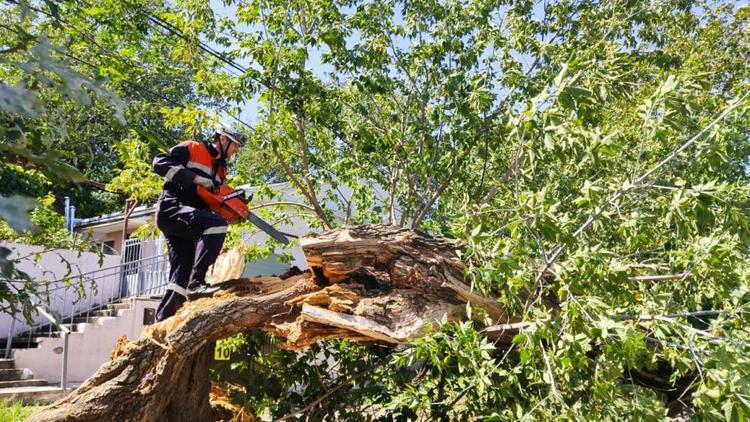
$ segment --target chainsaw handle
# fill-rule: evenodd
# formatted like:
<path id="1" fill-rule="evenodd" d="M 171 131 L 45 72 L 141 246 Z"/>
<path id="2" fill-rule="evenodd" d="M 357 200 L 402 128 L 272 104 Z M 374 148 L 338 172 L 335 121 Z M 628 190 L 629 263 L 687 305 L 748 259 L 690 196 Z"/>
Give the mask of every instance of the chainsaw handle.
<path id="1" fill-rule="evenodd" d="M 250 193 L 248 197 L 245 197 L 245 191 L 241 189 L 239 189 L 223 196 L 222 199 L 222 203 L 238 197 L 242 197 L 243 202 L 247 204 L 253 198 L 254 194 Z"/>

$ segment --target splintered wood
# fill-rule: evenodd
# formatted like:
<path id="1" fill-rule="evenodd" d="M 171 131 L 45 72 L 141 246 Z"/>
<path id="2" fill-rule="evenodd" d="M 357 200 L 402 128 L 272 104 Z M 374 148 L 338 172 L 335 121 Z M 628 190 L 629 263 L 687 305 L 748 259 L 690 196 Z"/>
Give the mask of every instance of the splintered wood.
<path id="1" fill-rule="evenodd" d="M 206 281 L 210 284 L 216 284 L 228 280 L 241 278 L 245 268 L 245 261 L 244 248 L 240 246 L 228 250 L 224 252 L 218 257 L 216 261 L 209 269 L 206 275 Z"/>
<path id="2" fill-rule="evenodd" d="M 212 342 L 242 332 L 258 329 L 269 331 L 283 338 L 286 348 L 302 348 L 322 339 L 347 338 L 356 341 L 407 342 L 424 334 L 428 328 L 444 318 L 457 319 L 468 303 L 481 308 L 498 323 L 514 322 L 496 302 L 474 293 L 462 278 L 465 270 L 457 244 L 390 225 L 337 229 L 305 237 L 301 242 L 310 270 L 288 278 L 268 277 L 229 280 L 221 283 L 223 289 L 212 297 L 186 303 L 175 316 L 147 328 L 139 340 L 118 345 L 112 360 L 70 395 L 33 415 L 29 421 L 176 421 L 203 415 L 210 420 L 208 365 Z M 223 262 L 241 262 L 234 256 Z M 225 268 L 220 272 L 230 274 L 234 270 Z"/>
<path id="3" fill-rule="evenodd" d="M 425 329 L 431 324 L 439 322 L 443 317 L 453 319 L 462 307 L 451 303 L 441 302 L 431 303 L 428 297 L 413 290 L 403 289 L 392 289 L 375 296 L 366 296 L 372 293 L 359 283 L 342 282 L 292 300 L 287 305 L 294 306 L 301 305 L 297 318 L 292 322 L 272 323 L 272 332 L 288 340 L 282 347 L 291 348 L 302 348 L 322 339 L 336 337 L 347 337 L 361 341 L 378 340 L 393 343 L 403 343 L 423 334 Z"/>

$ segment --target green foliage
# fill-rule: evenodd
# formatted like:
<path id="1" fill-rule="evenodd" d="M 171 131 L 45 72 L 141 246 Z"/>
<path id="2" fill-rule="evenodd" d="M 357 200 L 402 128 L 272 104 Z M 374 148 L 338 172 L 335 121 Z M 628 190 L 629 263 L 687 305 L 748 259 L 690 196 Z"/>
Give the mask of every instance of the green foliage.
<path id="1" fill-rule="evenodd" d="M 81 238 L 77 239 L 70 234 L 65 226 L 65 218 L 54 209 L 55 198 L 52 194 L 48 194 L 40 198 L 39 204 L 30 214 L 30 221 L 33 226 L 30 230 L 18 233 L 14 231 L 6 231 L 7 237 L 5 239 L 18 243 L 44 246 L 51 249 L 60 248 L 73 248 L 88 245 L 86 238 Z"/>
<path id="2" fill-rule="evenodd" d="M 477 327 L 446 325 L 443 332 L 419 342 L 398 362 L 427 367 L 416 385 L 401 381 L 395 367 L 381 383 L 390 386 L 388 399 L 377 399 L 373 407 L 409 416 L 495 419 L 662 419 L 677 397 L 643 383 L 636 374 L 664 369 L 683 395 L 695 394 L 697 418 L 735 417 L 747 411 L 747 378 L 729 362 L 743 362 L 749 339 L 744 327 L 748 269 L 748 111 L 749 8 L 709 2 L 558 2 L 535 7 L 532 2 L 405 2 L 386 0 L 371 2 L 299 1 L 279 5 L 261 0 L 237 4 L 236 17 L 187 20 L 184 24 L 225 45 L 235 57 L 251 57 L 256 66 L 239 78 L 206 76 L 202 81 L 209 95 L 257 97 L 263 106 L 249 151 L 238 159 L 239 173 L 255 181 L 270 173 L 273 181 L 289 181 L 304 197 L 324 226 L 376 220 L 425 229 L 462 240 L 466 244 L 467 276 L 477 290 L 490 294 L 528 323 L 510 346 L 486 348 Z M 352 195 L 327 194 L 325 186 L 357 186 Z M 726 311 L 721 317 L 695 318 L 690 315 L 705 310 Z M 551 315 L 543 298 L 559 300 L 560 310 Z M 338 219 L 330 210 L 358 210 Z M 222 29 L 237 41 L 222 39 Z"/>
<path id="3" fill-rule="evenodd" d="M 462 240 L 472 288 L 492 296 L 521 318 L 522 328 L 511 344 L 491 343 L 480 330 L 499 321 L 448 324 L 390 360 L 382 361 L 393 350 L 335 342 L 318 344 L 308 353 L 279 352 L 260 357 L 256 339 L 237 340 L 237 349 L 259 365 L 244 403 L 278 417 L 330 396 L 310 409 L 309 420 L 450 418 L 455 420 L 664 419 L 668 408 L 691 396 L 696 419 L 740 419 L 750 410 L 747 368 L 750 230 L 748 160 L 750 8 L 729 2 L 667 0 L 655 2 L 607 1 L 355 1 L 315 0 L 226 2 L 234 13 L 217 15 L 206 2 L 105 2 L 91 8 L 72 1 L 59 2 L 59 20 L 24 6 L 1 9 L 9 51 L 1 54 L 0 153 L 9 163 L 36 168 L 49 179 L 118 174 L 117 187 L 148 199 L 158 185 L 147 178 L 148 155 L 176 140 L 200 134 L 215 117 L 208 107 L 238 114 L 246 103 L 260 105 L 249 145 L 236 159 L 231 183 L 254 183 L 273 199 L 269 184 L 288 181 L 302 197 L 313 228 L 384 221 Z M 242 73 L 198 47 L 203 39 L 226 51 L 222 57 L 250 64 Z M 182 37 L 152 27 L 150 13 L 180 30 Z M 663 374 L 673 386 L 655 386 L 642 379 L 645 372 Z M 283 221 L 282 208 L 257 211 L 273 221 Z M 269 246 L 248 251 L 255 258 L 273 253 Z M 83 56 L 93 67 L 68 59 L 66 53 Z M 240 226 L 229 235 L 228 246 L 241 238 Z M 121 109 L 127 128 L 111 116 Z M 54 228 L 50 214 L 36 216 Z M 560 304 L 552 312 L 546 304 L 551 298 Z M 31 182 L 17 189 L 33 191 Z"/>
<path id="4" fill-rule="evenodd" d="M 154 221 L 149 220 L 140 225 L 130 236 L 141 240 L 154 239 L 158 238 L 160 236 L 160 232 Z"/>
<path id="5" fill-rule="evenodd" d="M 506 400 L 510 403 L 515 398 L 519 399 L 523 396 L 512 394 L 518 386 L 511 381 L 514 377 L 504 377 L 497 363 L 492 357 L 495 353 L 495 346 L 466 323 L 457 324 L 449 323 L 443 325 L 441 332 L 416 341 L 413 348 L 401 353 L 394 358 L 393 365 L 400 374 L 389 381 L 386 389 L 391 395 L 390 400 L 385 407 L 396 414 L 407 409 L 405 416 L 413 413 L 423 418 L 447 420 L 454 420 L 483 414 L 489 409 L 497 408 Z"/>
<path id="6" fill-rule="evenodd" d="M 0 195 L 9 196 L 12 194 L 17 194 L 29 197 L 39 197 L 45 195 L 50 186 L 50 184 L 45 176 L 34 170 L 25 170 L 21 167 L 17 165 L 3 163 L 0 169 Z"/>
<path id="7" fill-rule="evenodd" d="M 89 217 L 121 208 L 121 199 L 113 194 L 94 190 L 87 181 L 108 183 L 118 166 L 139 169 L 132 162 L 119 163 L 115 146 L 122 140 L 142 139 L 148 146 L 137 151 L 141 158 L 184 137 L 183 127 L 174 128 L 167 123 L 168 114 L 163 111 L 166 106 L 185 101 L 185 108 L 195 108 L 196 95 L 191 87 L 191 69 L 165 52 L 170 49 L 164 34 L 147 30 L 149 4 L 139 2 L 135 10 L 121 2 L 111 1 L 91 7 L 72 1 L 57 2 L 22 0 L 0 6 L 0 158 L 2 200 L 0 206 L 0 233 L 3 239 L 40 244 L 53 248 L 64 247 L 86 250 L 89 246 L 86 240 L 73 241 L 62 229 L 61 218 L 44 197 L 49 191 L 59 198 L 70 196 L 77 209 L 77 217 Z M 33 283 L 28 282 L 18 291 L 3 289 L 3 310 L 11 313 L 30 310 L 30 298 L 39 293 Z M 3 259 L 3 281 L 28 278 L 14 268 L 16 261 Z M 28 212 L 35 200 L 46 203 L 33 212 L 33 218 L 43 229 L 37 232 L 29 231 Z M 121 150 L 131 148 L 128 142 Z"/>
<path id="8" fill-rule="evenodd" d="M 130 199 L 140 202 L 153 201 L 160 194 L 163 181 L 151 170 L 151 162 L 152 152 L 148 149 L 148 145 L 141 141 L 135 132 L 131 132 L 130 137 L 120 142 L 115 146 L 122 168 L 116 170 L 116 175 L 106 188 L 122 193 Z"/>
<path id="9" fill-rule="evenodd" d="M 386 393 L 384 386 L 376 381 L 386 362 L 390 348 L 382 346 L 364 346 L 346 341 L 331 342 L 324 347 L 316 344 L 304 351 L 298 352 L 279 350 L 267 353 L 270 337 L 258 333 L 230 339 L 233 357 L 240 356 L 241 360 L 232 367 L 238 377 L 233 381 L 244 380 L 246 392 L 233 398 L 238 402 L 260 413 L 266 411 L 275 418 L 286 417 L 290 420 L 320 420 L 334 413 L 344 420 L 368 420 L 362 412 Z M 321 395 L 329 393 L 326 400 L 302 413 L 294 413 L 296 409 L 303 408 Z M 256 381 L 263 378 L 263 382 Z"/>
<path id="10" fill-rule="evenodd" d="M 20 422 L 25 420 L 41 407 L 40 405 L 25 405 L 20 402 L 11 402 L 7 400 L 0 401 L 0 420 L 11 422 Z"/>
<path id="11" fill-rule="evenodd" d="M 44 244 L 53 247 L 65 247 L 73 243 L 73 239 L 69 234 L 65 227 L 65 221 L 64 217 L 56 212 L 52 207 L 54 203 L 55 199 L 53 195 L 48 195 L 40 199 L 40 205 L 31 213 L 31 221 L 36 228 L 36 233 L 30 233 L 22 235 L 18 240 L 22 243 L 35 244 Z"/>
<path id="12" fill-rule="evenodd" d="M 144 31 L 148 7 L 139 3 L 134 11 L 115 1 L 92 8 L 73 2 L 50 3 L 23 0 L 0 10 L 4 44 L 10 47 L 0 55 L 0 79 L 4 81 L 2 99 L 8 94 L 7 108 L 0 108 L 0 149 L 6 162 L 16 163 L 26 168 L 36 168 L 53 182 L 81 182 L 87 179 L 107 184 L 113 176 L 113 168 L 126 165 L 118 162 L 116 146 L 120 141 L 134 139 L 138 135 L 151 153 L 193 133 L 170 121 L 172 111 L 165 108 L 184 101 L 187 110 L 196 98 L 190 86 L 189 69 L 170 59 L 163 33 Z M 91 186 L 77 187 L 55 187 L 56 196 L 76 198 L 79 216 L 87 217 L 113 211 L 112 197 L 92 193 Z M 114 22 L 121 22 L 116 28 L 108 26 Z M 107 16 L 97 10 L 108 10 Z"/>

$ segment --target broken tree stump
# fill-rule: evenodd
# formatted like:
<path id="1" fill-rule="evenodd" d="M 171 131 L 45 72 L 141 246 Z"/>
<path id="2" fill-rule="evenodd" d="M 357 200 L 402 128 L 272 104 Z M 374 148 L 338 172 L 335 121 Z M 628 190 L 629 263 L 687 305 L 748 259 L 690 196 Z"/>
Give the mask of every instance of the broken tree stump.
<path id="1" fill-rule="evenodd" d="M 303 238 L 301 244 L 311 271 L 288 278 L 266 277 L 233 280 L 222 283 L 223 289 L 212 297 L 186 303 L 174 317 L 148 327 L 139 340 L 119 345 L 113 359 L 71 394 L 33 415 L 28 421 L 178 421 L 189 415 L 210 421 L 208 366 L 208 349 L 217 340 L 254 329 L 262 329 L 283 337 L 287 348 L 303 348 L 321 339 L 347 338 L 357 341 L 407 342 L 423 334 L 427 328 L 445 317 L 456 318 L 468 302 L 483 308 L 498 322 L 511 322 L 496 302 L 473 293 L 463 279 L 464 264 L 460 258 L 457 245 L 449 241 L 390 226 L 366 226 L 362 227 L 336 229 Z"/>

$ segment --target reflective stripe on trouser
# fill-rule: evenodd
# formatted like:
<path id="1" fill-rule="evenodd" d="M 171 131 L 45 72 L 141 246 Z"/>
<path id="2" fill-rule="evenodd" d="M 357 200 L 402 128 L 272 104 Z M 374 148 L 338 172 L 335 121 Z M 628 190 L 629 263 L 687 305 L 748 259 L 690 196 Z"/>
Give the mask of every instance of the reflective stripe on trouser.
<path id="1" fill-rule="evenodd" d="M 169 247 L 170 269 L 170 285 L 185 289 L 205 282 L 205 275 L 209 267 L 214 263 L 222 248 L 227 229 L 225 220 L 219 216 L 209 211 L 185 206 L 175 207 L 173 209 L 160 207 L 157 216 L 157 225 L 165 235 Z M 157 321 L 161 321 L 175 314 L 187 298 L 176 288 L 168 289 L 157 309 L 156 317 Z"/>
<path id="2" fill-rule="evenodd" d="M 210 227 L 204 230 L 202 233 L 203 236 L 207 235 L 218 234 L 226 234 L 227 230 L 227 225 L 222 225 L 224 226 L 220 226 Z"/>
<path id="3" fill-rule="evenodd" d="M 156 316 L 156 321 L 161 321 L 175 314 L 177 311 L 187 299 L 186 290 L 193 265 L 196 241 L 189 239 L 167 236 L 166 238 L 169 249 L 170 271 L 169 286 L 157 309 Z M 176 289 L 181 287 L 182 291 Z"/>

